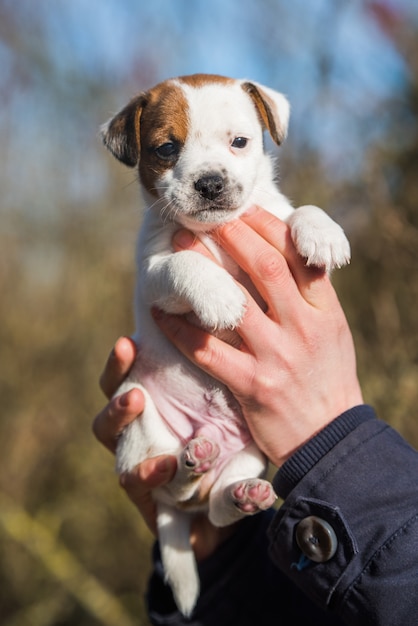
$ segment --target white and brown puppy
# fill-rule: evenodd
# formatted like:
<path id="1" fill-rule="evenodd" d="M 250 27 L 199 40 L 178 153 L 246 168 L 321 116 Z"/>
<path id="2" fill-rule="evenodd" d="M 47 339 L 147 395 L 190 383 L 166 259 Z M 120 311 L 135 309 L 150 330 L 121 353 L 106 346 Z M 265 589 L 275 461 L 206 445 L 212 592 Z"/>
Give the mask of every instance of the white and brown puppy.
<path id="1" fill-rule="evenodd" d="M 152 304 L 170 313 L 189 314 L 205 328 L 219 332 L 232 329 L 240 322 L 245 308 L 245 296 L 230 274 L 238 276 L 238 269 L 206 234 L 221 223 L 235 218 L 256 203 L 289 223 L 293 239 L 300 254 L 311 264 L 331 268 L 348 263 L 350 253 L 348 241 L 340 227 L 318 208 L 307 206 L 294 210 L 275 185 L 271 160 L 263 148 L 263 132 L 266 128 L 277 145 L 285 139 L 290 106 L 283 95 L 258 84 L 210 75 L 194 75 L 169 80 L 136 97 L 101 129 L 104 143 L 119 160 L 131 167 L 137 166 L 147 207 L 138 242 L 138 277 L 136 295 L 136 341 L 140 349 L 140 357 L 118 394 L 135 387 L 142 389 L 146 397 L 145 412 L 123 432 L 117 448 L 117 470 L 124 473 L 148 457 L 164 453 L 177 454 L 178 472 L 168 488 L 156 490 L 154 496 L 158 504 L 158 528 L 164 568 L 178 607 L 185 614 L 191 614 L 199 593 L 199 582 L 193 554 L 189 544 L 189 527 L 191 514 L 205 509 L 214 525 L 223 526 L 270 506 L 276 500 L 271 484 L 261 478 L 267 463 L 251 439 L 239 408 L 227 389 L 188 362 L 161 334 L 151 318 L 150 309 Z M 182 225 L 203 237 L 221 265 L 192 251 L 172 252 L 172 234 Z"/>

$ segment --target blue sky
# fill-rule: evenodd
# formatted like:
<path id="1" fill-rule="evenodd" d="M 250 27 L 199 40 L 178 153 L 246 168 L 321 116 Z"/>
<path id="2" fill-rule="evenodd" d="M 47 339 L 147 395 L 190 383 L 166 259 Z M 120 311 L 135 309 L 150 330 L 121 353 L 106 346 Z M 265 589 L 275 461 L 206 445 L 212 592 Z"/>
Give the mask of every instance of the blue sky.
<path id="1" fill-rule="evenodd" d="M 339 176 L 357 175 L 367 145 L 384 129 L 385 118 L 381 114 L 382 105 L 402 91 L 408 77 L 404 61 L 394 46 L 365 11 L 366 0 L 86 0 L 19 0 L 0 0 L 0 20 L 2 8 L 13 12 L 15 33 L 0 39 L 0 88 L 9 84 L 19 67 L 24 78 L 0 112 L 0 132 L 7 130 L 10 141 L 9 157 L 2 175 L 8 181 L 17 168 L 30 171 L 45 192 L 39 202 L 47 203 L 49 170 L 56 168 L 56 179 L 71 193 L 85 193 L 98 186 L 103 175 L 97 153 L 96 133 L 99 125 L 134 93 L 170 76 L 198 72 L 213 72 L 256 80 L 284 92 L 290 99 L 292 112 L 289 141 L 300 148 L 312 146 L 318 149 L 325 163 Z M 400 17 L 418 22 L 418 6 L 416 0 L 390 0 Z M 60 171 L 57 152 L 63 144 L 69 157 L 83 162 L 72 171 Z M 100 86 L 106 86 L 111 97 L 88 98 Z M 320 66 L 328 79 L 321 84 Z M 25 191 L 20 183 L 15 195 Z M 19 42 L 15 50 L 10 40 Z"/>
<path id="2" fill-rule="evenodd" d="M 159 79 L 184 73 L 211 72 L 255 79 L 285 90 L 292 96 L 300 95 L 298 87 L 315 78 L 314 49 L 334 48 L 335 62 L 341 75 L 368 87 L 377 95 L 385 95 L 403 69 L 399 56 L 373 22 L 365 16 L 363 9 L 365 2 L 356 0 L 295 0 L 290 1 L 257 0 L 155 0 L 151 2 L 128 0 L 78 0 L 50 2 L 40 0 L 38 6 L 41 10 L 51 56 L 56 58 L 57 64 L 78 66 L 83 72 L 122 79 L 132 60 L 151 64 Z M 405 7 L 405 14 L 418 16 L 418 8 L 413 0 L 397 0 L 396 7 Z M 338 20 L 332 20 L 339 13 Z"/>

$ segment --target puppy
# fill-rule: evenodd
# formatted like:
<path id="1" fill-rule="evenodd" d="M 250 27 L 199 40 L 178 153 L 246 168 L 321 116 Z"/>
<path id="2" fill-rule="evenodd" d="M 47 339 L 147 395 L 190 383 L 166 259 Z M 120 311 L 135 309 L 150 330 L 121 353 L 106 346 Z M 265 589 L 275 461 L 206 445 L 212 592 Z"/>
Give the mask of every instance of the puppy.
<path id="1" fill-rule="evenodd" d="M 146 458 L 161 454 L 176 454 L 178 459 L 177 473 L 169 486 L 154 491 L 158 512 L 157 521 L 164 571 L 178 607 L 183 614 L 190 616 L 199 594 L 199 578 L 189 539 L 190 520 L 194 512 L 206 511 L 213 525 L 225 526 L 272 505 L 276 497 L 269 482 L 262 479 L 267 461 L 252 440 L 238 405 L 227 389 L 191 364 L 162 336 L 149 314 L 152 304 L 173 314 L 187 314 L 204 328 L 221 333 L 235 328 L 242 318 L 246 303 L 244 295 L 231 275 L 239 276 L 239 270 L 207 234 L 219 224 L 236 218 L 253 205 L 260 205 L 290 225 L 293 242 L 307 263 L 331 269 L 349 262 L 349 244 L 341 228 L 317 207 L 307 206 L 294 210 L 275 185 L 271 159 L 263 150 L 263 131 L 268 130 L 275 143 L 280 145 L 287 134 L 289 104 L 282 94 L 252 82 L 199 74 L 165 81 L 133 99 L 101 129 L 104 144 L 122 164 L 139 169 L 139 178 L 147 207 L 140 232 L 137 255 L 138 275 L 136 290 L 136 341 L 141 355 L 117 395 L 136 387 L 143 391 L 146 401 L 143 415 L 126 428 L 119 441 L 117 451 L 117 471 L 127 472 Z M 195 232 L 215 255 L 219 265 L 192 251 L 173 252 L 171 244 L 173 233 L 182 226 Z"/>

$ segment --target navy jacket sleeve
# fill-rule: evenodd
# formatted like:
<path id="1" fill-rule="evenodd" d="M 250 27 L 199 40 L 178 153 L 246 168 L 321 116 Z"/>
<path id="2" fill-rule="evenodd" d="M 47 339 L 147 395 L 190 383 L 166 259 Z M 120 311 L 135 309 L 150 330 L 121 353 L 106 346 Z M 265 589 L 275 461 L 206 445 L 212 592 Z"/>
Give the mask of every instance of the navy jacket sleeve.
<path id="1" fill-rule="evenodd" d="M 155 569 L 150 582 L 148 594 L 149 615 L 153 624 L 225 626 L 234 624 L 263 626 L 278 622 L 286 625 L 300 622 L 309 625 L 365 624 L 415 626 L 418 622 L 418 454 L 390 427 L 378 420 L 370 406 L 354 407 L 340 416 L 296 453 L 280 468 L 274 479 L 274 488 L 284 501 L 278 512 L 268 511 L 240 522 L 237 533 L 200 566 L 202 592 L 195 610 L 189 621 L 177 612 L 169 588 L 165 586 L 157 547 L 155 553 Z M 307 525 L 308 533 L 300 532 Z"/>
<path id="2" fill-rule="evenodd" d="M 321 607 L 341 617 L 345 623 L 360 626 L 364 624 L 413 626 L 418 622 L 418 454 L 391 427 L 376 419 L 371 407 L 361 406 L 348 411 L 339 417 L 287 461 L 275 476 L 274 487 L 284 501 L 270 528 L 271 556 L 282 572 Z M 329 559 L 329 536 L 314 531 L 304 539 L 297 531 L 301 521 L 314 518 L 333 535 L 335 554 Z M 318 545 L 319 557 L 316 562 L 307 557 L 306 540 Z M 321 560 L 321 541 L 325 549 Z"/>

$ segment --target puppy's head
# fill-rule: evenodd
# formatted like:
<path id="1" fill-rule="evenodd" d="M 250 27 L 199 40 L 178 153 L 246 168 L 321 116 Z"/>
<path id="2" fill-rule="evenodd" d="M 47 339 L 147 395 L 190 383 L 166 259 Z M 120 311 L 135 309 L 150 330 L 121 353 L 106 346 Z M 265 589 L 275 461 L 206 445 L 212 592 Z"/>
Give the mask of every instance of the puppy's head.
<path id="1" fill-rule="evenodd" d="M 154 205 L 164 212 L 164 216 L 191 228 L 203 230 L 235 217 L 246 208 L 255 187 L 263 184 L 267 159 L 263 151 L 263 130 L 267 129 L 276 143 L 280 144 L 286 136 L 289 113 L 289 104 L 282 94 L 254 83 L 209 75 L 194 75 L 166 81 L 135 98 L 102 128 L 102 137 L 105 145 L 120 161 L 131 167 L 138 166 L 140 179 L 144 190 L 156 199 L 162 200 Z"/>

